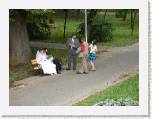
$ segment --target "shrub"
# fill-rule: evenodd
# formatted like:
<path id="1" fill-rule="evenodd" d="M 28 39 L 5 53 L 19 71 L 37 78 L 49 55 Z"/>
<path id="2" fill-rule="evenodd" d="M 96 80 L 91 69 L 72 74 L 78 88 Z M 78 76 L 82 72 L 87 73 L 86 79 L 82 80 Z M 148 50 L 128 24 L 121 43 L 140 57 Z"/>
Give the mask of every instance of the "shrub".
<path id="1" fill-rule="evenodd" d="M 89 28 L 88 33 L 89 37 L 88 35 L 88 40 L 91 41 L 93 39 L 95 39 L 100 42 L 103 41 L 107 41 L 112 39 L 112 34 L 113 28 L 111 23 L 107 21 L 104 21 L 100 18 L 95 18 L 92 23 L 91 22 L 88 26 Z M 85 24 L 84 22 L 80 24 L 78 28 L 77 35 L 80 37 L 84 35 L 85 33 Z"/>
<path id="2" fill-rule="evenodd" d="M 90 39 L 96 39 L 98 41 L 105 41 L 113 39 L 112 38 L 112 27 L 111 23 L 105 22 L 101 24 L 94 24 L 91 26 L 90 35 Z"/>

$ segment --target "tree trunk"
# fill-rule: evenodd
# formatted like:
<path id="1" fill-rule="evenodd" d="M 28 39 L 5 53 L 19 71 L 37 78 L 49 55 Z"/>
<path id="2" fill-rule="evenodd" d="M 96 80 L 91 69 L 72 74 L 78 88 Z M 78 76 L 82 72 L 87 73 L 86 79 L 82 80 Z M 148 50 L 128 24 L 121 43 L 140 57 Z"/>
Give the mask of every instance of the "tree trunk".
<path id="1" fill-rule="evenodd" d="M 107 14 L 107 10 L 106 8 L 103 18 L 103 22 L 104 24 L 105 20 Z"/>
<path id="2" fill-rule="evenodd" d="M 65 14 L 65 18 L 64 25 L 64 32 L 63 37 L 65 38 L 66 25 L 67 17 L 68 10 L 64 10 Z"/>
<path id="3" fill-rule="evenodd" d="M 133 10 L 131 10 L 131 34 L 132 36 L 133 26 Z"/>
<path id="4" fill-rule="evenodd" d="M 123 19 L 123 21 L 126 21 L 128 10 L 124 10 Z"/>
<path id="5" fill-rule="evenodd" d="M 25 14 L 24 12 L 26 11 L 20 10 L 16 10 L 14 17 L 14 21 L 10 21 L 9 24 L 9 59 L 10 65 L 14 66 L 15 65 L 25 64 L 29 62 L 30 61 L 31 53 L 30 47 L 29 44 L 29 39 L 26 26 L 25 18 Z"/>
<path id="6" fill-rule="evenodd" d="M 132 26 L 132 31 L 131 35 L 133 36 L 134 27 L 136 15 L 137 13 L 138 12 L 134 11 L 133 21 Z"/>

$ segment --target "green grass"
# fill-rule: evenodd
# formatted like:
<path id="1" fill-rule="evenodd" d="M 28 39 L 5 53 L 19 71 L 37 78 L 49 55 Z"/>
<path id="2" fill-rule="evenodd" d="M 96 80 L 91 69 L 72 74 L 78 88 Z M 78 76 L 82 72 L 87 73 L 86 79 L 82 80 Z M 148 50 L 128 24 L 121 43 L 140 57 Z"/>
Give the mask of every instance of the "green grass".
<path id="1" fill-rule="evenodd" d="M 139 16 L 136 17 L 136 19 L 134 28 L 133 37 L 131 34 L 130 21 L 130 17 L 127 18 L 126 21 L 121 21 L 123 20 L 119 18 L 115 18 L 115 16 L 113 15 L 108 15 L 106 18 L 106 20 L 111 22 L 114 29 L 113 30 L 113 39 L 109 41 L 105 42 L 98 43 L 100 44 L 108 46 L 126 46 L 130 45 L 139 41 Z"/>
<path id="2" fill-rule="evenodd" d="M 29 60 L 29 64 L 23 65 L 12 67 L 10 67 L 9 74 L 9 79 L 11 82 L 17 80 L 23 79 L 32 75 L 33 74 L 32 69 L 32 67 Z M 63 64 L 65 64 L 67 61 L 67 49 L 54 49 L 50 48 L 52 49 L 48 49 L 48 53 L 55 57 L 61 58 Z M 37 48 L 32 48 L 32 58 L 36 58 L 35 57 L 37 51 Z"/>
<path id="3" fill-rule="evenodd" d="M 93 95 L 92 95 L 85 99 L 73 105 L 80 106 L 90 106 L 106 99 L 115 99 L 124 98 L 122 99 L 130 97 L 134 100 L 137 101 L 139 101 L 139 76 L 138 74 L 134 76 L 133 76 L 122 82 L 108 88 L 102 91 L 98 92 Z"/>
<path id="4" fill-rule="evenodd" d="M 30 64 L 25 64 L 27 65 L 23 65 L 12 67 L 10 67 L 9 72 L 9 80 L 12 82 L 16 80 L 18 80 L 28 77 L 32 75 L 32 68 Z"/>
<path id="5" fill-rule="evenodd" d="M 52 30 L 51 35 L 51 36 L 50 40 L 48 42 L 64 43 L 65 43 L 67 39 L 67 38 L 71 36 L 71 34 L 75 33 L 77 30 L 78 25 L 83 21 L 81 18 L 74 18 L 76 19 L 72 18 L 67 18 L 65 37 L 66 38 L 63 38 L 64 26 L 64 18 L 55 18 L 55 24 L 56 28 Z"/>

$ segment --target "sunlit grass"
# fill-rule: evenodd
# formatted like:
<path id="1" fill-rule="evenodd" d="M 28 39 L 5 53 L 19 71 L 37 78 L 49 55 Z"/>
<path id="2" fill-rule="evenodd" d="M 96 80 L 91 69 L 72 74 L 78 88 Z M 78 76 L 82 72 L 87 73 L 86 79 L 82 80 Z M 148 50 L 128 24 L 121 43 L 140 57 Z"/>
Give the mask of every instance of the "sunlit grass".
<path id="1" fill-rule="evenodd" d="M 113 100 L 122 98 L 124 99 L 130 97 L 134 100 L 137 101 L 139 101 L 139 75 L 134 75 L 136 76 L 133 76 L 122 82 L 117 84 L 102 91 L 98 92 L 93 95 L 92 95 L 85 99 L 73 105 L 82 106 L 90 106 L 95 104 L 101 101 L 108 99 L 115 99 Z"/>

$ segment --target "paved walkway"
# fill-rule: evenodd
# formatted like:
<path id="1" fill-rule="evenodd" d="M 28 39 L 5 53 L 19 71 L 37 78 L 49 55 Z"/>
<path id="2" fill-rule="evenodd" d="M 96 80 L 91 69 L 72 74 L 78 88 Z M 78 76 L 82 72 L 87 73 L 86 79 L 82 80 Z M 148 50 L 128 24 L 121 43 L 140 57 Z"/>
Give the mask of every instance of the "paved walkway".
<path id="1" fill-rule="evenodd" d="M 63 71 L 62 74 L 53 76 L 46 76 L 42 77 L 38 76 L 33 76 L 20 81 L 17 81 L 16 84 L 21 84 L 20 86 L 12 88 L 10 88 L 10 105 L 17 106 L 54 106 L 54 105 L 59 106 L 69 106 L 86 97 L 116 82 L 122 78 L 124 76 L 129 73 L 136 72 L 138 72 L 139 57 L 139 53 L 138 44 L 134 44 L 134 45 L 126 47 L 112 48 L 109 49 L 108 52 L 101 53 L 98 58 L 96 63 L 96 67 L 97 71 L 93 72 L 89 72 L 89 74 L 85 74 L 79 75 L 72 71 Z"/>

